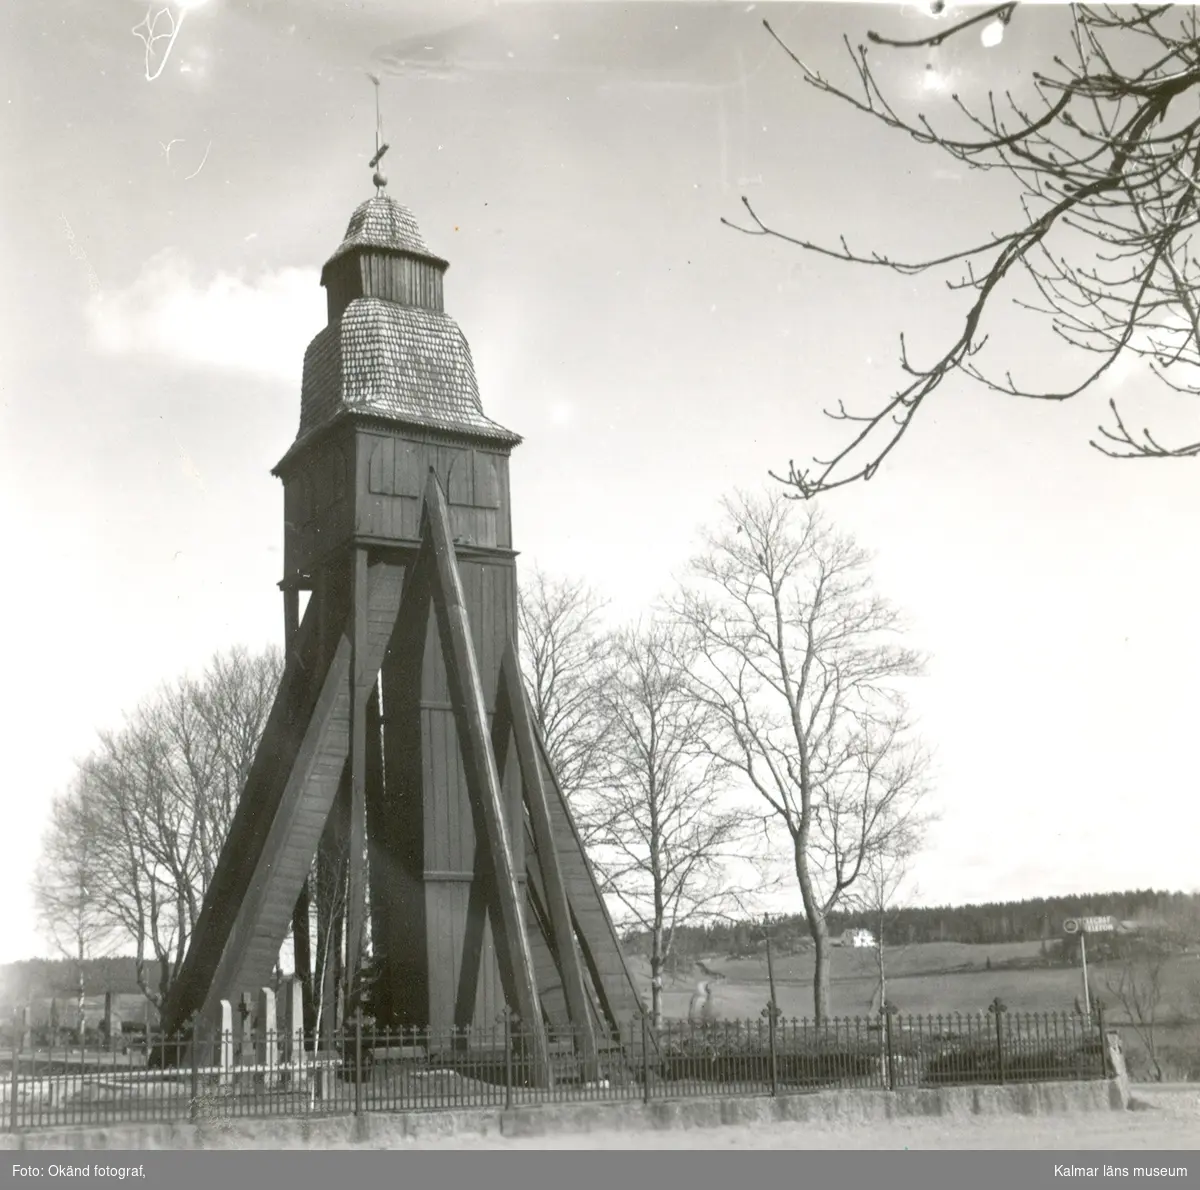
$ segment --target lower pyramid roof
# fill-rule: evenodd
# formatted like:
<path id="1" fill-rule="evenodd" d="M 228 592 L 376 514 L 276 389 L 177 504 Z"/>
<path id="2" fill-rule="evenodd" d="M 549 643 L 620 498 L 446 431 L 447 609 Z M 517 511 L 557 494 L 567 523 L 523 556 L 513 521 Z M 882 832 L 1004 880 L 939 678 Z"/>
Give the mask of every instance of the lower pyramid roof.
<path id="1" fill-rule="evenodd" d="M 457 323 L 445 313 L 397 304 L 377 298 L 361 298 L 351 302 L 339 318 L 319 332 L 306 350 L 303 373 L 299 438 L 304 438 L 345 412 L 365 413 L 422 427 L 462 432 L 512 445 L 522 438 L 484 415 L 469 346 Z"/>

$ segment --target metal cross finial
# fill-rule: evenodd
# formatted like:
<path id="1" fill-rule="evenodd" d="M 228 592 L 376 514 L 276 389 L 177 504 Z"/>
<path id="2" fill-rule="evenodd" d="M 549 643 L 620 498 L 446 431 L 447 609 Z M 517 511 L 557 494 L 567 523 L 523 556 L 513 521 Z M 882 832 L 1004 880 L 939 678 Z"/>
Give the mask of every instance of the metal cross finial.
<path id="1" fill-rule="evenodd" d="M 381 160 L 388 150 L 389 146 L 382 140 L 382 122 L 379 91 L 380 87 L 380 79 L 377 75 L 367 72 L 375 88 L 376 108 L 376 152 L 368 164 L 374 171 L 373 182 L 380 194 L 387 184 L 387 177 L 377 168 Z"/>

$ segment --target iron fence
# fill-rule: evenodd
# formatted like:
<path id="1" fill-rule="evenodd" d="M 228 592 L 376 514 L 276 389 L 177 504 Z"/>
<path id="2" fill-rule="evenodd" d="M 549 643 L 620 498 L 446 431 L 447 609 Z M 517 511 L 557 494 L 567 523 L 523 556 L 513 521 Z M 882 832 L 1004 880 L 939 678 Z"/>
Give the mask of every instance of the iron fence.
<path id="1" fill-rule="evenodd" d="M 918 1017 L 843 1018 L 820 1023 L 769 1017 L 751 1021 L 669 1022 L 656 1029 L 643 1019 L 606 1036 L 551 1028 L 544 1044 L 514 1018 L 503 1018 L 491 1027 L 441 1031 L 377 1028 L 359 1018 L 326 1042 L 273 1032 L 147 1038 L 141 1046 L 25 1048 L 18 1032 L 9 1054 L 9 1076 L 0 1095 L 7 1129 L 149 1121 L 212 1121 L 247 1116 L 287 1116 L 465 1108 L 502 1108 L 538 1103 L 767 1095 L 837 1088 L 893 1089 L 957 1084 L 1093 1079 L 1107 1076 L 1103 1015 L 1010 1014 L 994 1005 L 988 1014 Z"/>

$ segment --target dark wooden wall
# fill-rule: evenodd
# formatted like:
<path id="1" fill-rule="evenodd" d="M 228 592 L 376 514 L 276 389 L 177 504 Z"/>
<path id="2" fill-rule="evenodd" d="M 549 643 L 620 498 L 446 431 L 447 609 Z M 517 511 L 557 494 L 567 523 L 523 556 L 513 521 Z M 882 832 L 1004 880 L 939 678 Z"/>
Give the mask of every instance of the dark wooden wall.
<path id="1" fill-rule="evenodd" d="M 285 515 L 284 556 L 285 578 L 291 579 L 298 574 L 312 574 L 319 560 L 350 541 L 354 524 L 354 505 L 355 449 L 352 434 L 334 431 L 290 461 L 284 475 L 284 511 Z"/>
<path id="2" fill-rule="evenodd" d="M 486 904 L 489 896 L 485 836 L 468 793 L 436 615 L 426 603 L 423 624 L 398 625 L 382 665 L 379 701 L 371 703 L 366 800 L 372 946 L 384 962 L 377 998 L 384 1019 L 393 1024 L 445 1026 L 493 1022 L 505 1002 Z M 407 582 L 419 539 L 421 501 L 431 466 L 443 487 L 459 554 L 459 569 L 489 717 L 493 713 L 503 652 L 516 627 L 516 592 L 508 500 L 507 450 L 450 441 L 444 436 L 347 423 L 335 428 L 288 461 L 281 473 L 285 488 L 285 577 L 303 586 L 342 572 L 341 552 L 356 540 L 385 550 L 393 542 Z M 519 771 L 512 748 L 501 778 L 508 801 L 516 871 L 524 873 L 524 826 Z M 326 633 L 337 634 L 342 625 L 330 622 Z"/>
<path id="3" fill-rule="evenodd" d="M 423 664 L 420 729 L 424 761 L 423 870 L 426 910 L 430 1024 L 436 1027 L 493 1022 L 505 1003 L 486 904 L 491 876 L 483 828 L 469 797 L 437 619 L 430 616 Z M 461 559 L 460 571 L 488 715 L 494 714 L 500 663 L 509 635 L 515 632 L 516 610 L 515 569 L 508 560 L 492 563 Z M 508 808 L 516 871 L 524 871 L 523 805 L 518 767 L 510 762 L 502 775 Z"/>
<path id="4" fill-rule="evenodd" d="M 504 452 L 459 445 L 449 445 L 432 440 L 407 439 L 381 433 L 361 433 L 358 440 L 357 479 L 359 498 L 355 519 L 355 531 L 368 537 L 416 540 L 419 530 L 420 503 L 429 469 L 433 467 L 446 494 L 455 541 L 486 548 L 511 548 L 511 521 L 509 509 L 508 457 Z"/>
<path id="5" fill-rule="evenodd" d="M 320 558 L 329 556 L 356 537 L 374 542 L 415 543 L 419 535 L 421 497 L 430 467 L 434 469 L 447 496 L 453 534 L 457 545 L 508 551 L 512 542 L 509 491 L 509 461 L 506 449 L 450 444 L 435 435 L 403 435 L 346 425 L 336 428 L 287 463 L 285 474 L 285 577 L 312 574 Z"/>
<path id="6" fill-rule="evenodd" d="M 409 626 L 419 637 L 419 667 L 404 655 L 403 632 L 398 632 L 382 670 L 383 753 L 381 794 L 367 799 L 371 833 L 370 866 L 373 936 L 377 953 L 384 955 L 382 1009 L 390 1024 L 443 1027 L 493 1022 L 505 1003 L 487 906 L 491 877 L 484 830 L 469 795 L 437 617 L 427 610 L 422 625 Z M 488 715 L 494 713 L 500 663 L 507 638 L 516 628 L 515 570 L 510 558 L 492 561 L 460 561 L 460 570 Z M 501 776 L 509 811 L 509 825 L 517 871 L 524 872 L 524 807 L 514 748 Z"/>

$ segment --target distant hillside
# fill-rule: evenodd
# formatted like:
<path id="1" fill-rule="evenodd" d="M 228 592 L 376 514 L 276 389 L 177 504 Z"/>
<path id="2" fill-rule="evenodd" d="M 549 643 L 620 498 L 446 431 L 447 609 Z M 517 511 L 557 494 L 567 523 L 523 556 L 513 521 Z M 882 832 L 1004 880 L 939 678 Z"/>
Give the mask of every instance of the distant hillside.
<path id="1" fill-rule="evenodd" d="M 908 907 L 888 912 L 882 935 L 888 947 L 933 942 L 992 944 L 1060 939 L 1064 919 L 1085 914 L 1111 915 L 1123 920 L 1147 920 L 1190 911 L 1200 926 L 1200 895 L 1150 890 L 1135 890 L 962 906 Z M 58 998 L 73 1002 L 78 990 L 76 965 L 71 960 L 33 959 L 0 966 L 0 1007 Z M 681 929 L 674 948 L 680 956 L 704 954 L 752 954 L 763 944 L 762 922 L 746 921 Z M 85 963 L 85 994 L 102 997 L 106 991 L 129 996 L 140 995 L 133 957 L 108 957 Z M 802 915 L 772 919 L 772 940 L 781 952 L 802 949 L 809 940 Z M 836 936 L 846 929 L 863 926 L 876 933 L 880 924 L 860 914 L 831 914 L 830 931 Z M 635 932 L 625 937 L 631 953 L 647 952 L 647 936 Z M 157 986 L 157 965 L 147 962 L 146 976 L 149 987 Z"/>
<path id="2" fill-rule="evenodd" d="M 75 962 L 61 959 L 30 959 L 0 966 L 0 1005 L 10 1006 L 55 998 L 73 1003 L 78 995 L 78 972 Z M 100 996 L 109 991 L 117 995 L 140 996 L 136 975 L 135 960 L 131 957 L 105 957 L 84 963 L 84 991 L 88 996 Z M 154 987 L 157 979 L 157 964 L 148 963 L 146 975 L 149 986 Z"/>
<path id="3" fill-rule="evenodd" d="M 1086 915 L 1110 915 L 1122 920 L 1151 920 L 1189 911 L 1200 925 L 1200 895 L 1151 890 L 1134 890 L 957 906 L 905 907 L 887 911 L 883 925 L 883 942 L 890 946 L 935 942 L 991 944 L 1061 939 L 1064 919 Z M 762 944 L 763 930 L 760 920 L 729 923 L 717 923 L 680 930 L 675 945 L 682 953 L 750 953 Z M 784 950 L 807 945 L 808 933 L 802 914 L 772 919 L 772 942 Z M 863 914 L 834 914 L 829 917 L 830 933 L 836 936 L 846 929 L 864 926 L 876 934 L 880 923 Z M 630 932 L 625 941 L 634 951 L 646 949 L 648 939 L 643 932 Z"/>

